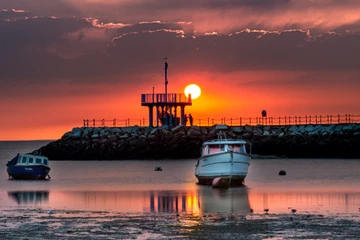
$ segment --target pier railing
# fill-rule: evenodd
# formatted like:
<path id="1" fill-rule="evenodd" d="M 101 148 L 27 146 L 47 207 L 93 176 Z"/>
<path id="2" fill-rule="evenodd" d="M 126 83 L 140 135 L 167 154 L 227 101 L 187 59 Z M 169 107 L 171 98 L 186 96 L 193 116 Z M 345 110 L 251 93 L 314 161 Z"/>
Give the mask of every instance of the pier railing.
<path id="1" fill-rule="evenodd" d="M 191 103 L 191 97 L 186 97 L 185 94 L 181 93 L 171 93 L 167 94 L 141 94 L 141 102 L 142 104 L 159 103 Z"/>
<path id="2" fill-rule="evenodd" d="M 249 125 L 253 126 L 258 125 L 270 126 L 285 125 L 301 125 L 314 124 L 318 125 L 341 124 L 360 123 L 360 115 L 348 114 L 342 115 L 316 115 L 294 116 L 266 117 L 248 117 L 226 118 L 227 117 L 219 118 L 212 118 L 208 117 L 202 118 L 193 118 L 193 125 L 200 126 L 212 126 L 216 124 L 226 124 L 230 126 L 242 126 Z M 83 119 L 83 127 L 122 127 L 138 125 L 139 126 L 149 126 L 149 120 L 145 118 L 116 118 L 112 119 Z M 186 126 L 190 126 L 190 122 L 188 120 Z M 156 126 L 156 123 L 153 124 Z"/>

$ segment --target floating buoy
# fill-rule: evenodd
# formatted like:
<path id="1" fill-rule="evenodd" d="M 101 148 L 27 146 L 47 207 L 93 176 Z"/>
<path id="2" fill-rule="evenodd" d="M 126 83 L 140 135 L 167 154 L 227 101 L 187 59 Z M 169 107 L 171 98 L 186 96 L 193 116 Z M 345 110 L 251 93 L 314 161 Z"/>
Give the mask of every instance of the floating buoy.
<path id="1" fill-rule="evenodd" d="M 156 166 L 158 167 L 155 167 L 155 171 L 162 171 L 162 168 L 160 166 Z"/>
<path id="2" fill-rule="evenodd" d="M 293 212 L 291 213 L 296 213 L 298 211 L 295 209 L 290 210 Z"/>
<path id="3" fill-rule="evenodd" d="M 282 170 L 279 172 L 279 175 L 286 175 L 286 171 Z"/>
<path id="4" fill-rule="evenodd" d="M 218 177 L 219 178 L 214 178 L 212 182 L 212 187 L 215 188 L 228 188 L 229 186 L 229 180 L 228 178 L 224 178 Z"/>

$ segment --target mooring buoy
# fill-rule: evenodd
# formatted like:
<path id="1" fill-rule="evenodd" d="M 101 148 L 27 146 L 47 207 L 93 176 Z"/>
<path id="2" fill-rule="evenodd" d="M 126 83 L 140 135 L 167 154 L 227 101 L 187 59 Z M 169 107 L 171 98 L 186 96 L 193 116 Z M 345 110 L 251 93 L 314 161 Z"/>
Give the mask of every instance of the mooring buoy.
<path id="1" fill-rule="evenodd" d="M 155 171 L 162 171 L 162 168 L 160 166 L 156 166 L 158 167 L 155 167 Z"/>
<path id="2" fill-rule="evenodd" d="M 279 172 L 279 175 L 286 175 L 286 171 L 282 170 Z"/>

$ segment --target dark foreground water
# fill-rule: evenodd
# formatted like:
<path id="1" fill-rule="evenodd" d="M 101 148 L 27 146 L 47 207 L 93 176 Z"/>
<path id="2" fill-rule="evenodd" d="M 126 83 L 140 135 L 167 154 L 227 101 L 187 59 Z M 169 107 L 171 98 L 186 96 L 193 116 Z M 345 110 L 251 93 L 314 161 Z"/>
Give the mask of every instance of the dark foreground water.
<path id="1" fill-rule="evenodd" d="M 136 239 L 159 238 L 170 235 L 174 238 L 187 238 L 183 233 L 177 236 L 179 230 L 166 234 L 151 224 L 155 222 L 169 224 L 166 229 L 171 229 L 182 221 L 179 226 L 198 226 L 199 222 L 211 222 L 204 229 L 217 221 L 226 221 L 230 224 L 227 231 L 231 233 L 230 222 L 234 221 L 234 232 L 238 223 L 247 219 L 255 222 L 246 228 L 253 231 L 246 239 L 259 239 L 280 235 L 287 237 L 296 236 L 290 231 L 280 229 L 278 234 L 261 235 L 274 219 L 290 221 L 296 220 L 314 223 L 320 221 L 319 226 L 325 224 L 319 220 L 328 217 L 338 227 L 339 223 L 334 220 L 358 222 L 360 203 L 360 159 L 253 159 L 244 186 L 225 190 L 213 189 L 211 187 L 198 185 L 194 173 L 196 159 L 187 160 L 119 161 L 51 161 L 51 180 L 29 181 L 8 179 L 5 163 L 19 152 L 30 152 L 48 143 L 48 141 L 28 141 L 24 142 L 0 142 L 0 206 L 0 236 L 11 239 L 6 233 L 9 228 L 16 229 L 28 222 L 46 222 L 46 229 L 53 228 L 61 232 L 59 236 L 67 237 L 82 236 L 83 233 L 74 233 L 72 224 L 76 224 L 76 228 L 84 228 L 85 238 L 89 238 L 93 224 L 98 224 L 109 218 L 131 222 L 148 221 L 142 223 L 149 231 L 135 229 L 133 235 L 117 237 L 113 239 L 126 238 Z M 330 226 L 325 235 L 304 235 L 308 237 L 330 239 L 335 229 Z M 95 233 L 95 239 L 103 238 L 110 239 L 110 235 L 104 234 L 100 228 L 101 235 Z M 220 230 L 214 233 L 217 238 L 228 238 Z M 278 176 L 279 170 L 286 170 L 287 176 Z M 155 166 L 161 166 L 164 171 L 154 171 Z M 22 230 L 32 232 L 32 225 Z M 13 232 L 14 239 L 23 236 Z M 354 235 L 346 235 L 344 239 L 351 239 Z M 349 231 L 356 236 L 358 229 Z M 44 238 L 52 238 L 52 235 L 43 235 Z M 132 232 L 126 228 L 123 233 Z M 110 224 L 108 231 L 115 226 Z M 258 225 L 257 220 L 265 222 Z M 268 208 L 268 215 L 263 211 Z M 291 209 L 296 209 L 295 215 Z M 7 230 L 2 233 L 2 227 Z M 159 235 L 153 232 L 159 231 Z"/>

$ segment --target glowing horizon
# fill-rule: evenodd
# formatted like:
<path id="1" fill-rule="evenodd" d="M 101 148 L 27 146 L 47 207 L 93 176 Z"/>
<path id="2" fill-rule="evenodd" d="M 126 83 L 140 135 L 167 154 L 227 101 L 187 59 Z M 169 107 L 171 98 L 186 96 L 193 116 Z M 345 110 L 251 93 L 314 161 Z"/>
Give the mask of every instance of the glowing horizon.
<path id="1" fill-rule="evenodd" d="M 360 86 L 360 54 L 358 50 L 360 18 L 356 11 L 360 6 L 360 1 L 350 0 L 340 3 L 334 0 L 320 1 L 307 0 L 299 1 L 275 1 L 261 0 L 255 1 L 231 0 L 224 3 L 214 1 L 170 2 L 165 5 L 156 0 L 140 1 L 108 0 L 71 0 L 64 2 L 20 1 L 3 0 L 0 4 L 0 32 L 6 33 L 2 39 L 3 50 L 0 59 L 2 70 L 0 74 L 0 110 L 2 114 L 0 140 L 58 139 L 66 132 L 83 125 L 83 119 L 110 120 L 115 118 L 123 122 L 127 119 L 134 119 L 129 123 L 139 125 L 141 120 L 148 117 L 147 108 L 140 105 L 140 95 L 144 93 L 162 93 L 164 88 L 163 63 L 164 56 L 168 56 L 168 93 L 183 93 L 186 85 L 193 82 L 201 87 L 201 96 L 193 101 L 193 106 L 186 108 L 186 113 L 192 113 L 196 124 L 196 119 L 221 118 L 231 119 L 259 117 L 264 109 L 273 117 L 290 116 L 354 114 L 359 116 L 360 95 L 356 93 Z"/>

